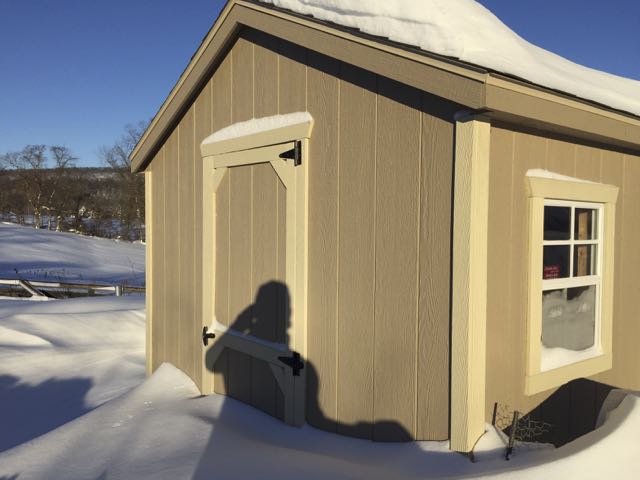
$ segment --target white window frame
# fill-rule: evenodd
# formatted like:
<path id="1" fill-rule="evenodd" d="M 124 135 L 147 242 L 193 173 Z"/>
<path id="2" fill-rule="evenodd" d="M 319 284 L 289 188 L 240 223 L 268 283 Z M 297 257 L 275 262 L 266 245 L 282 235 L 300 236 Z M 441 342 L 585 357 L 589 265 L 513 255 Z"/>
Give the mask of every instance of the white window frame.
<path id="1" fill-rule="evenodd" d="M 604 211 L 604 204 L 575 201 L 544 199 L 543 207 L 567 207 L 571 209 L 570 218 L 570 238 L 566 240 L 543 240 L 542 247 L 551 246 L 569 246 L 569 254 L 568 277 L 542 280 L 542 292 L 580 287 L 596 286 L 594 345 L 582 352 L 581 359 L 594 357 L 602 354 L 601 335 L 601 318 L 602 266 Z M 596 211 L 595 238 L 590 240 L 575 240 L 575 212 L 576 208 L 590 209 Z M 587 276 L 574 276 L 575 246 L 594 245 L 596 254 L 595 272 Z M 541 371 L 546 371 L 576 362 L 569 360 L 564 363 L 545 368 L 541 353 Z"/>
<path id="2" fill-rule="evenodd" d="M 612 368 L 613 269 L 614 265 L 615 209 L 619 189 L 614 186 L 583 181 L 567 177 L 557 178 L 527 176 L 529 200 L 529 271 L 527 334 L 526 347 L 527 355 L 525 383 L 525 394 L 530 395 L 559 386 L 575 378 L 587 377 Z M 542 310 L 542 294 L 544 290 L 599 284 L 596 295 L 596 329 L 593 356 L 546 370 L 542 370 L 541 356 Z M 598 242 L 568 240 L 544 241 L 544 205 L 565 205 L 598 209 Z M 570 253 L 572 259 L 574 244 L 598 243 L 596 275 L 543 280 L 543 245 L 571 245 Z M 571 237 L 573 237 L 574 227 L 572 214 Z M 573 262 L 570 262 L 570 276 L 573 271 Z"/>

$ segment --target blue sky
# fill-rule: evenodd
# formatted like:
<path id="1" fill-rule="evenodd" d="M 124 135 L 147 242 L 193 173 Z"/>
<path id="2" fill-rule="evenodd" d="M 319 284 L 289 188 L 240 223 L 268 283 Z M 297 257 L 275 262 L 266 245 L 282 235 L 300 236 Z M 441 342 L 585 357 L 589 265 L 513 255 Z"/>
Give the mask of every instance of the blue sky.
<path id="1" fill-rule="evenodd" d="M 99 165 L 97 151 L 100 146 L 112 144 L 122 133 L 124 125 L 151 118 L 164 100 L 215 19 L 224 2 L 216 0 L 0 0 L 0 153 L 17 150 L 30 143 L 59 144 L 69 147 L 80 159 L 80 165 Z M 529 41 L 584 65 L 640 80 L 640 0 L 539 0 L 533 1 L 479 0 L 510 27 Z"/>

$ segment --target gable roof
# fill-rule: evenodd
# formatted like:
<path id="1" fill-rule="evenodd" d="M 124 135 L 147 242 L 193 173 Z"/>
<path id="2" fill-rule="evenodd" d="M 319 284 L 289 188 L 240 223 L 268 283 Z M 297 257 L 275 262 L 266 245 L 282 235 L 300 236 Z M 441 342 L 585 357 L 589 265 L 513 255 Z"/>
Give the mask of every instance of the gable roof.
<path id="1" fill-rule="evenodd" d="M 242 28 L 247 27 L 262 31 L 290 42 L 452 101 L 469 110 L 482 112 L 492 118 L 546 129 L 640 151 L 640 119 L 634 115 L 538 85 L 454 58 L 426 51 L 361 31 L 256 1 L 246 0 L 229 0 L 225 7 L 131 154 L 132 170 L 142 171 L 159 149 L 235 39 Z M 306 0 L 307 3 L 325 2 L 329 0 Z"/>

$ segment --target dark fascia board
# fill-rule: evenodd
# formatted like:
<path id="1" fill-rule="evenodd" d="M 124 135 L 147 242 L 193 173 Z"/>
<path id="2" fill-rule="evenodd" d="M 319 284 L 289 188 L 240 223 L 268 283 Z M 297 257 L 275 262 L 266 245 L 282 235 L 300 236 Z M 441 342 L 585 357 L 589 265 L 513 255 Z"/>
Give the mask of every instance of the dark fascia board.
<path id="1" fill-rule="evenodd" d="M 230 0 L 212 27 L 131 155 L 132 171 L 142 171 L 164 142 L 243 27 L 253 28 L 309 49 L 452 101 L 465 109 L 488 112 L 487 118 L 520 123 L 553 132 L 562 131 L 587 140 L 591 139 L 636 151 L 640 149 L 640 118 L 495 72 L 489 72 L 476 66 L 420 51 L 385 40 L 260 3 L 243 0 Z"/>

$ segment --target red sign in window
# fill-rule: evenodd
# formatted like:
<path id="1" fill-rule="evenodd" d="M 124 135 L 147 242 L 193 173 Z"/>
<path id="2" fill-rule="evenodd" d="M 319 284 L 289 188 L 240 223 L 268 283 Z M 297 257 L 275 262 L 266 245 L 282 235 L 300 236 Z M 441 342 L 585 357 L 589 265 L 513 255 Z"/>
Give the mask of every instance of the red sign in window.
<path id="1" fill-rule="evenodd" d="M 557 265 L 545 265 L 543 268 L 543 279 L 555 279 L 560 277 L 560 265 L 555 264 Z"/>

